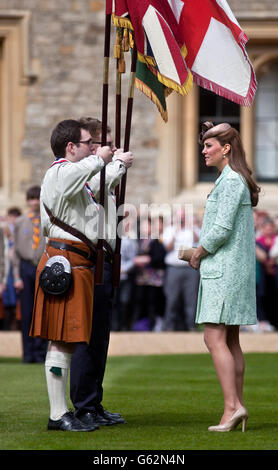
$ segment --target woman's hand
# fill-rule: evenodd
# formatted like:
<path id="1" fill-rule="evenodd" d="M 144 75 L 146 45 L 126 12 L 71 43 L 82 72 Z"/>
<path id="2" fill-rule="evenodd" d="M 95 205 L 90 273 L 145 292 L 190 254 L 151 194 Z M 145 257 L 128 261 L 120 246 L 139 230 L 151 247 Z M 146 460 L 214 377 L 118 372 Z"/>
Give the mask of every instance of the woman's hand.
<path id="1" fill-rule="evenodd" d="M 195 252 L 192 256 L 189 262 L 189 264 L 192 268 L 196 269 L 196 270 L 200 268 L 200 264 L 201 260 L 200 256 Z"/>
<path id="2" fill-rule="evenodd" d="M 189 265 L 196 270 L 200 268 L 201 259 L 207 255 L 209 253 L 200 245 L 194 252 L 189 262 Z"/>

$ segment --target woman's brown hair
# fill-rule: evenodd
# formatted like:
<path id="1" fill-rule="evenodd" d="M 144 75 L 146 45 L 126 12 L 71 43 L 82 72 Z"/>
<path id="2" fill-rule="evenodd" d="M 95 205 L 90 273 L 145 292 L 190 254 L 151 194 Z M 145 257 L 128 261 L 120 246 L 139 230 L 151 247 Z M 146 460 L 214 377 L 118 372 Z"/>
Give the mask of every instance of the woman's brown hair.
<path id="1" fill-rule="evenodd" d="M 229 144 L 231 148 L 228 155 L 229 159 L 229 165 L 233 170 L 242 175 L 245 179 L 249 189 L 252 207 L 255 207 L 258 203 L 260 188 L 256 183 L 252 177 L 252 173 L 247 164 L 245 154 L 239 133 L 236 129 L 226 124 L 225 125 L 219 124 L 219 133 L 217 131 L 218 126 L 214 126 L 212 122 L 206 122 L 202 127 L 202 131 L 200 135 L 200 142 L 203 143 L 207 138 L 214 137 L 220 144 L 222 146 Z"/>

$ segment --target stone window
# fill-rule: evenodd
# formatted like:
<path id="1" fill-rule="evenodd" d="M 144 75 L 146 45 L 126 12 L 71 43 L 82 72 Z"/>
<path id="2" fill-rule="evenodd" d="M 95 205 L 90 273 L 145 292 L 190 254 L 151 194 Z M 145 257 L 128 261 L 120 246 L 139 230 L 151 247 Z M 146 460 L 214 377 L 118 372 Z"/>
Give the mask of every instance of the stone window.
<path id="1" fill-rule="evenodd" d="M 264 72 L 260 78 L 258 88 L 256 102 L 256 112 L 255 116 L 256 122 L 255 145 L 255 160 L 257 179 L 265 182 L 278 181 L 278 62 L 272 62 L 264 65 L 263 72 Z"/>
<path id="2" fill-rule="evenodd" d="M 30 62 L 29 39 L 28 35 L 30 19 L 30 13 L 25 11 L 6 10 L 0 10 L 0 210 L 3 214 L 8 205 L 22 205 L 22 195 L 21 186 L 22 182 L 30 177 L 30 163 L 22 158 L 21 145 L 24 137 L 25 127 L 26 98 L 29 83 L 36 78 L 31 69 Z"/>
<path id="3" fill-rule="evenodd" d="M 199 105 L 200 127 L 201 129 L 201 124 L 206 121 L 211 121 L 216 125 L 223 122 L 227 122 L 228 123 L 239 131 L 240 131 L 240 107 L 231 101 L 221 97 L 207 90 L 200 88 L 199 92 L 200 94 Z M 206 167 L 204 159 L 202 155 L 202 149 L 200 146 L 199 155 L 199 170 L 198 179 L 200 182 L 211 181 L 215 181 L 215 178 L 217 171 L 214 167 Z"/>

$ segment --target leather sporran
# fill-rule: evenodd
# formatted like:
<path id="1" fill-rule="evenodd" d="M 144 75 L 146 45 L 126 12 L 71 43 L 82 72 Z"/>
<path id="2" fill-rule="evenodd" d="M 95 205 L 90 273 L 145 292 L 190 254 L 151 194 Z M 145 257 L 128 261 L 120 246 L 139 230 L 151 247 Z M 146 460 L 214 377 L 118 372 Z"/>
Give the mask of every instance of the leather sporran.
<path id="1" fill-rule="evenodd" d="M 63 256 L 52 256 L 47 262 L 40 275 L 39 280 L 39 284 L 40 286 L 46 294 L 57 295 L 63 295 L 69 290 L 72 280 L 71 266 L 67 258 Z"/>

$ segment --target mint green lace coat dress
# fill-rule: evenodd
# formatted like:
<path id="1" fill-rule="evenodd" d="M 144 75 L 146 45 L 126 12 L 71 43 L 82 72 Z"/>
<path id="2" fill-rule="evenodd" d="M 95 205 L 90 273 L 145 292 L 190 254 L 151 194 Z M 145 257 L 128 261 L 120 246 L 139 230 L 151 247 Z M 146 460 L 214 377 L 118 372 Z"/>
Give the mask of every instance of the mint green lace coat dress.
<path id="1" fill-rule="evenodd" d="M 196 323 L 223 323 L 227 325 L 241 325 L 256 324 L 257 320 L 256 309 L 255 252 L 255 236 L 253 214 L 248 187 L 243 177 L 226 165 L 221 174 L 215 182 L 215 186 L 207 200 L 200 238 L 200 244 L 210 253 L 201 260 L 200 271 L 200 283 L 196 319 Z"/>

